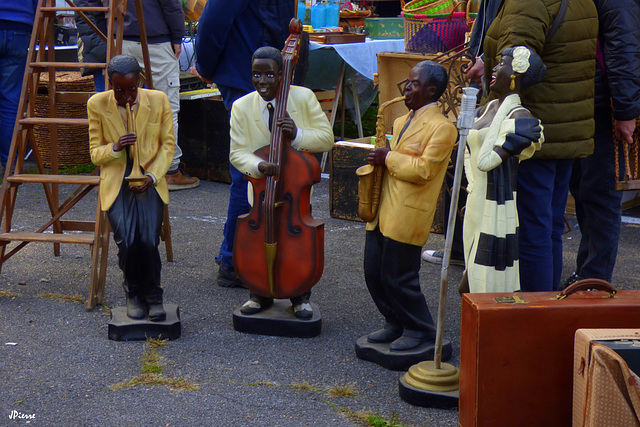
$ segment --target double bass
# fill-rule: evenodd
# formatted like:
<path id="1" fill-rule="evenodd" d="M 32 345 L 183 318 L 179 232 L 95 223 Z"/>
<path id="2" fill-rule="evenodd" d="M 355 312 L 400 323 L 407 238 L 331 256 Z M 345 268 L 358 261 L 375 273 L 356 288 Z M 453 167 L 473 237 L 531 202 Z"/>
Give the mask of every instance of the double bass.
<path id="1" fill-rule="evenodd" d="M 273 298 L 292 298 L 301 295 L 317 283 L 322 274 L 324 266 L 324 224 L 311 217 L 310 196 L 312 185 L 320 181 L 320 167 L 316 158 L 312 154 L 295 150 L 291 146 L 291 141 L 283 135 L 281 126 L 273 126 L 269 145 L 256 150 L 255 154 L 266 161 L 279 165 L 278 174 L 261 179 L 247 177 L 253 186 L 254 204 L 249 213 L 238 217 L 233 252 L 234 268 L 243 284 L 251 291 L 261 296 Z M 283 63 L 281 84 L 275 99 L 274 124 L 287 115 L 287 102 L 293 68 L 297 61 L 302 22 L 294 17 L 289 24 L 290 35 L 283 50 Z"/>

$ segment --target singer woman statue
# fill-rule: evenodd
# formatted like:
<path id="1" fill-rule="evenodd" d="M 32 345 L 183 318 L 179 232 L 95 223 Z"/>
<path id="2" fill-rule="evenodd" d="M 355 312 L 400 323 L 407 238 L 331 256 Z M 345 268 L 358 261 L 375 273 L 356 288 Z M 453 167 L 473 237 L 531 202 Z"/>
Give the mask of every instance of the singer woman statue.
<path id="1" fill-rule="evenodd" d="M 466 270 L 460 290 L 465 290 L 467 281 L 470 292 L 508 292 L 520 289 L 518 262 L 518 218 L 516 206 L 516 183 L 518 163 L 531 157 L 544 141 L 540 121 L 521 105 L 519 92 L 541 81 L 546 70 L 540 56 L 523 45 L 503 50 L 501 60 L 493 70 L 490 82 L 490 90 L 498 96 L 479 111 L 474 127 L 469 133 L 467 141 L 467 156 L 465 160 L 465 169 L 468 182 L 468 195 L 464 219 L 463 234 Z"/>
<path id="2" fill-rule="evenodd" d="M 92 162 L 101 167 L 100 201 L 102 210 L 106 211 L 118 249 L 119 265 L 124 275 L 124 288 L 127 300 L 127 316 L 133 319 L 142 319 L 148 315 L 151 321 L 163 321 L 166 317 L 162 302 L 162 289 L 160 283 L 161 262 L 158 249 L 164 206 L 169 201 L 168 188 L 164 177 L 173 159 L 174 145 L 173 120 L 169 100 L 163 92 L 139 88 L 140 68 L 136 59 L 128 55 L 117 55 L 108 64 L 107 71 L 112 90 L 96 94 L 90 98 L 87 105 L 89 122 L 90 152 Z M 131 181 L 130 176 L 136 175 L 138 167 L 142 168 L 139 181 Z"/>

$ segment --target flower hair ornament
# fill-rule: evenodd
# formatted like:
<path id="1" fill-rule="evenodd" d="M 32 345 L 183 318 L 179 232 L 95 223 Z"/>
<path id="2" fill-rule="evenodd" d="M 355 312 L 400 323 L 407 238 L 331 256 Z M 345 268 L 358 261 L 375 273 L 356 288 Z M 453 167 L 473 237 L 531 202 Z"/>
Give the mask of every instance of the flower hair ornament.
<path id="1" fill-rule="evenodd" d="M 527 47 L 523 46 L 518 46 L 514 48 L 513 54 L 512 67 L 513 71 L 523 75 L 528 69 L 530 65 L 529 60 L 531 53 Z"/>

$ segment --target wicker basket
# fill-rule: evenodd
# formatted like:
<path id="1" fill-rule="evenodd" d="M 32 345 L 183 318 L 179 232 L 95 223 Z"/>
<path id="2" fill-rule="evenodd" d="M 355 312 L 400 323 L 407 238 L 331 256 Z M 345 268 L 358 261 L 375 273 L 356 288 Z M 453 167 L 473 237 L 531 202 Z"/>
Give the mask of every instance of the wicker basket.
<path id="1" fill-rule="evenodd" d="M 413 0 L 408 2 L 402 6 L 402 10 L 406 13 L 431 15 L 438 14 L 449 14 L 454 11 L 458 4 L 452 0 Z"/>
<path id="2" fill-rule="evenodd" d="M 405 30 L 404 36 L 405 44 L 405 51 L 409 52 L 424 53 L 431 53 L 446 52 L 465 43 L 465 34 L 469 29 L 467 21 L 467 14 L 464 12 L 455 12 L 450 15 L 431 16 L 423 15 L 418 15 L 408 16 L 408 13 L 402 12 Z"/>
<path id="3" fill-rule="evenodd" d="M 57 125 L 57 158 L 59 167 L 70 167 L 90 163 L 88 128 L 81 126 Z M 56 72 L 56 91 L 70 91 L 91 92 L 95 90 L 92 76 L 82 77 L 79 72 Z M 50 126 L 36 125 L 34 129 L 34 138 L 45 167 L 50 168 L 51 164 Z M 36 117 L 51 117 L 49 110 L 48 73 L 42 73 L 40 80 L 34 108 Z M 86 104 L 56 102 L 57 118 L 87 118 Z"/>

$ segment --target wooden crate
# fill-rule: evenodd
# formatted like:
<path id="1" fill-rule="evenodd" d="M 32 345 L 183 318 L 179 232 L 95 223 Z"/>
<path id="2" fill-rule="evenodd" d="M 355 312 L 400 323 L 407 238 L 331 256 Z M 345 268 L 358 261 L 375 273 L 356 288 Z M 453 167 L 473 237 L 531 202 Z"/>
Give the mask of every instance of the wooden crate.
<path id="1" fill-rule="evenodd" d="M 330 216 L 337 218 L 358 221 L 362 221 L 358 215 L 358 178 L 355 172 L 359 167 L 367 164 L 367 156 L 369 152 L 375 146 L 370 143 L 372 137 L 367 137 L 350 141 L 338 141 L 330 154 Z"/>
<path id="2" fill-rule="evenodd" d="M 402 95 L 398 88 L 398 84 L 406 80 L 411 69 L 419 62 L 425 60 L 432 60 L 445 66 L 449 74 L 449 85 L 439 102 L 440 107 L 445 115 L 456 121 L 462 94 L 461 88 L 468 85 L 464 73 L 465 67 L 470 63 L 470 59 L 463 51 L 452 55 L 436 54 L 423 54 L 400 52 L 380 52 L 378 56 L 378 70 L 379 100 L 380 104 Z M 385 112 L 385 128 L 387 133 L 391 133 L 393 122 L 396 118 L 405 114 L 409 111 L 403 103 L 398 103 L 389 107 Z"/>
<path id="3" fill-rule="evenodd" d="M 359 167 L 367 164 L 367 155 L 374 145 L 370 143 L 373 137 L 366 137 L 348 141 L 338 141 L 330 154 L 330 217 L 356 221 L 362 221 L 358 214 L 358 178 L 355 172 Z M 435 233 L 443 233 L 444 217 L 444 185 L 436 205 L 437 206 L 431 230 Z"/>

